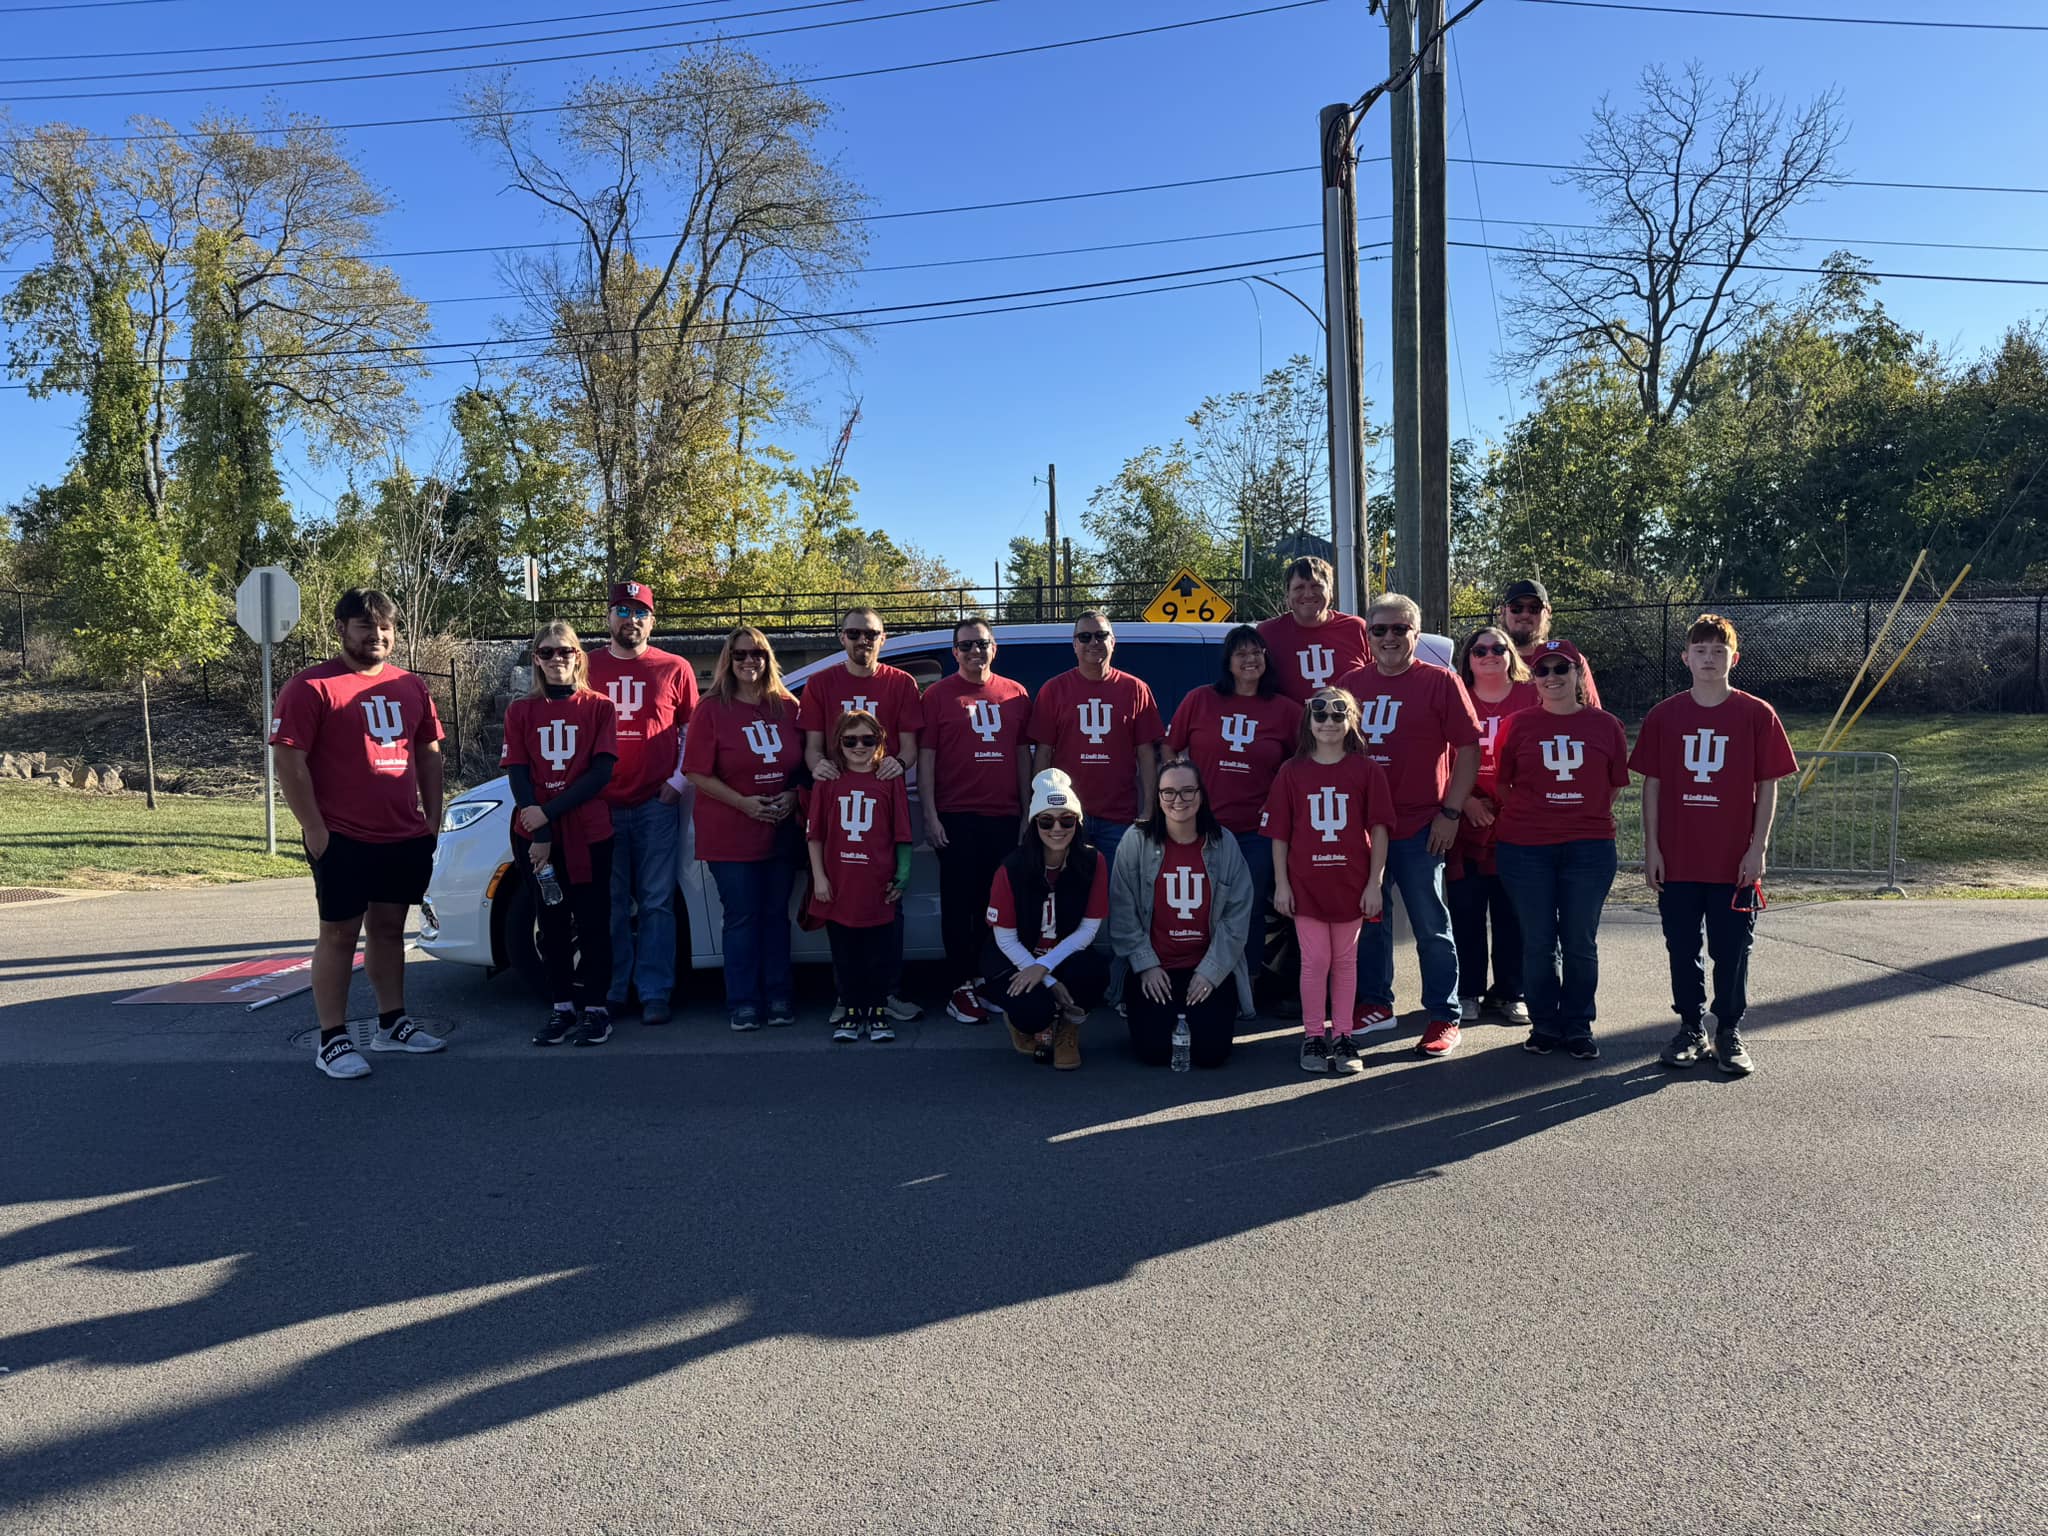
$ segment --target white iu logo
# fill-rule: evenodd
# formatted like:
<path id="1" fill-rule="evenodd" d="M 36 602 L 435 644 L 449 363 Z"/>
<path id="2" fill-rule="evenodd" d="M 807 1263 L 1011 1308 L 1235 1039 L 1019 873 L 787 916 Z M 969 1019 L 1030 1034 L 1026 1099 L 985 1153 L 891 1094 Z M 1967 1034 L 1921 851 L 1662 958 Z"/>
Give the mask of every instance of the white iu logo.
<path id="1" fill-rule="evenodd" d="M 972 701 L 968 711 L 968 722 L 972 730 L 985 742 L 995 742 L 1002 729 L 1001 705 L 994 701 L 984 698 Z"/>
<path id="2" fill-rule="evenodd" d="M 1257 722 L 1251 717 L 1240 713 L 1222 718 L 1220 725 L 1220 735 L 1233 752 L 1243 754 L 1253 742 L 1256 736 Z"/>
<path id="3" fill-rule="evenodd" d="M 1683 737 L 1683 762 L 1686 770 L 1692 772 L 1698 783 L 1709 783 L 1713 775 L 1724 767 L 1728 737 L 1704 727 Z"/>
<path id="4" fill-rule="evenodd" d="M 779 725 L 771 722 L 757 720 L 745 726 L 742 734 L 748 746 L 765 762 L 773 762 L 783 749 Z"/>
<path id="5" fill-rule="evenodd" d="M 877 706 L 864 695 L 856 695 L 848 700 L 845 705 L 845 709 L 850 712 L 863 712 L 871 714 L 877 714 Z"/>
<path id="6" fill-rule="evenodd" d="M 564 771 L 575 755 L 578 732 L 577 726 L 561 719 L 555 719 L 546 723 L 537 734 L 541 756 L 558 772 Z"/>
<path id="7" fill-rule="evenodd" d="M 1483 757 L 1490 757 L 1494 755 L 1499 724 L 1503 716 L 1492 715 L 1484 718 L 1481 723 L 1481 731 L 1479 741 Z"/>
<path id="8" fill-rule="evenodd" d="M 1360 729 L 1372 744 L 1379 745 L 1396 727 L 1401 701 L 1385 694 L 1381 694 L 1361 704 Z"/>
<path id="9" fill-rule="evenodd" d="M 361 702 L 366 715 L 369 734 L 381 744 L 389 746 L 403 736 L 402 705 L 381 695 L 373 695 Z"/>
<path id="10" fill-rule="evenodd" d="M 1092 744 L 1100 745 L 1110 730 L 1112 722 L 1111 710 L 1106 700 L 1099 698 L 1091 698 L 1077 705 L 1079 728 Z"/>
<path id="11" fill-rule="evenodd" d="M 1203 904 L 1206 875 L 1201 871 L 1183 866 L 1169 871 L 1164 880 L 1167 903 L 1182 920 L 1191 919 Z"/>
<path id="12" fill-rule="evenodd" d="M 1348 794 L 1339 793 L 1332 786 L 1325 786 L 1308 798 L 1308 821 L 1312 829 L 1321 833 L 1321 840 L 1326 843 L 1338 842 L 1337 834 L 1348 825 Z"/>
<path id="13" fill-rule="evenodd" d="M 1306 648 L 1297 652 L 1297 660 L 1303 680 L 1313 689 L 1321 688 L 1334 675 L 1336 658 L 1332 648 L 1312 644 Z"/>
<path id="14" fill-rule="evenodd" d="M 610 680 L 607 684 L 607 691 L 616 708 L 620 721 L 632 720 L 644 702 L 645 683 L 642 679 L 621 677 Z"/>
<path id="15" fill-rule="evenodd" d="M 1574 771 L 1584 765 L 1584 744 L 1561 734 L 1544 740 L 1540 744 L 1543 764 L 1563 783 L 1573 780 Z"/>
<path id="16" fill-rule="evenodd" d="M 1056 908 L 1056 897 L 1054 891 L 1048 890 L 1041 912 L 1041 935 L 1053 935 L 1057 931 Z"/>
<path id="17" fill-rule="evenodd" d="M 854 790 L 839 801 L 839 813 L 841 825 L 848 835 L 848 841 L 857 843 L 863 841 L 863 834 L 872 829 L 876 802 L 873 797 L 860 790 Z"/>

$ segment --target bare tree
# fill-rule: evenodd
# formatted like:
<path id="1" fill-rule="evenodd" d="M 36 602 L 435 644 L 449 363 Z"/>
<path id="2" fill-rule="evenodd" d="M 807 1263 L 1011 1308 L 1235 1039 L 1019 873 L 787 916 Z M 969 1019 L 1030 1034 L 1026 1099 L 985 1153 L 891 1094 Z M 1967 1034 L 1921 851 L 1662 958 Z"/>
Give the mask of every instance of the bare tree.
<path id="1" fill-rule="evenodd" d="M 1751 266 L 1780 252 L 1784 216 L 1839 180 L 1835 160 L 1845 132 L 1837 93 L 1830 90 L 1790 115 L 1782 102 L 1759 95 L 1755 72 L 1730 78 L 1723 92 L 1693 64 L 1678 78 L 1653 65 L 1641 77 L 1642 104 L 1627 111 L 1602 98 L 1579 165 L 1566 179 L 1594 204 L 1599 222 L 1593 229 L 1531 229 L 1527 242 L 1536 253 L 1514 259 L 1522 281 L 1506 368 L 1528 371 L 1589 352 L 1632 377 L 1643 413 L 1654 428 L 1668 423 L 1689 406 L 1702 362 L 1718 349 L 1741 340 L 1759 313 L 1772 278 Z"/>
<path id="2" fill-rule="evenodd" d="M 832 290 L 858 261 L 865 242 L 856 220 L 862 196 L 815 148 L 829 111 L 820 100 L 780 80 L 751 53 L 718 44 L 684 57 L 653 80 L 590 80 L 569 94 L 569 107 L 555 116 L 551 151 L 536 147 L 532 118 L 502 80 L 469 93 L 474 133 L 520 190 L 568 222 L 574 248 L 510 263 L 509 274 L 525 297 L 525 322 L 550 337 L 548 360 L 534 371 L 556 405 L 575 423 L 603 502 L 607 579 L 671 540 L 695 463 L 731 447 L 724 423 L 769 358 L 790 340 L 825 334 L 799 307 Z"/>

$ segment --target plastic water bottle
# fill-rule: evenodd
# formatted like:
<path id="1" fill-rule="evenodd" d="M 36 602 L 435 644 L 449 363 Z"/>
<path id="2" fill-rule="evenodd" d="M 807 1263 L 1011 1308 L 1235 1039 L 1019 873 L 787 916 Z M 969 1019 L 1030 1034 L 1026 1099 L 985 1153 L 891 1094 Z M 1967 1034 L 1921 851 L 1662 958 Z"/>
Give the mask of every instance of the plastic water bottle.
<path id="1" fill-rule="evenodd" d="M 1172 1036 L 1171 1070 L 1175 1072 L 1190 1071 L 1191 1036 L 1186 1012 L 1177 1014 L 1176 1024 Z"/>
<path id="2" fill-rule="evenodd" d="M 551 862 L 543 865 L 537 872 L 537 881 L 544 904 L 551 906 L 560 904 L 563 899 L 563 892 Z"/>

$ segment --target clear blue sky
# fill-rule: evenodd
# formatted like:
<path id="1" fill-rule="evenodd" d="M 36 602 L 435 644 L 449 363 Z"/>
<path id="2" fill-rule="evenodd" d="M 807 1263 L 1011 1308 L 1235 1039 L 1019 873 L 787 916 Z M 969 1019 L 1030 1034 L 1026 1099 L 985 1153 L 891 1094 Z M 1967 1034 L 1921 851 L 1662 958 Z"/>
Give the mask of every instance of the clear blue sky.
<path id="1" fill-rule="evenodd" d="M 851 394 L 865 398 L 848 468 L 868 523 L 989 580 L 1012 534 L 1042 530 L 1043 491 L 1031 482 L 1058 462 L 1063 518 L 1071 531 L 1087 496 L 1125 457 L 1182 430 L 1182 418 L 1205 395 L 1249 386 L 1292 351 L 1314 351 L 1321 333 L 1282 295 L 1240 284 L 999 317 L 874 330 L 850 375 L 814 355 L 803 373 L 818 419 L 784 445 L 814 461 L 828 452 L 837 412 Z M 836 108 L 829 146 L 883 212 L 1294 167 L 1314 162 L 1316 112 L 1385 73 L 1385 30 L 1363 0 L 1341 0 L 1209 27 L 821 87 Z M 1451 76 L 1452 155 L 1563 161 L 1572 157 L 1602 92 L 1630 96 L 1645 64 L 1694 60 L 1719 73 L 1761 67 L 1766 89 L 1796 101 L 1839 86 L 1851 127 L 1844 169 L 1854 178 L 2048 186 L 2048 36 L 1658 15 L 1492 0 L 1456 31 Z M 869 259 L 876 267 L 1313 223 L 1320 216 L 1313 172 L 1136 196 L 876 223 Z M 282 41 L 616 9 L 637 0 L 364 0 L 342 9 L 199 0 L 5 16 L 10 63 L 27 55 Z M 1022 0 L 761 40 L 750 45 L 796 76 L 995 50 L 1250 9 L 1273 0 Z M 1885 247 L 1879 239 L 2048 246 L 2048 196 L 1844 189 L 1798 214 L 1806 262 L 1847 244 L 1884 270 L 2048 277 L 2048 257 L 1961 249 Z M 454 125 L 353 131 L 353 151 L 396 204 L 380 244 L 398 250 L 546 238 L 532 203 L 498 191 L 498 180 Z M 887 305 L 1195 268 L 1316 248 L 1313 228 L 1086 254 L 866 275 L 834 306 Z M 1500 381 L 1494 362 L 1506 271 L 1466 250 L 1451 255 L 1454 431 L 1485 438 L 1528 402 L 1527 381 Z M 1990 345 L 2011 321 L 2048 309 L 2048 289 L 1888 281 L 1880 291 L 1904 323 L 1964 353 Z M 1577 199 L 1545 172 L 1451 167 L 1454 221 L 1485 215 L 1494 241 L 1514 242 L 1525 222 L 1583 215 Z M 77 403 L 0 391 L 1 499 L 61 473 L 72 446 Z M 452 111 L 458 76 L 280 88 L 281 102 L 338 121 Z M 2048 24 L 2039 0 L 1702 0 L 1725 8 Z M 207 103 L 254 110 L 261 92 L 21 103 L 17 121 L 63 120 L 116 132 L 132 110 L 187 122 Z M 422 297 L 443 301 L 491 294 L 502 286 L 489 256 L 415 257 L 393 262 Z M 135 61 L 13 63 L 10 78 L 419 47 L 469 38 Z M 1368 386 L 1379 415 L 1388 405 L 1383 341 L 1387 268 L 1365 267 Z M 538 100 L 552 100 L 579 70 L 648 68 L 656 56 L 535 65 L 519 72 Z M 305 514 L 325 511 L 341 480 L 335 470 L 295 462 L 286 486 Z M 497 306 L 436 303 L 437 339 L 484 337 Z M 283 76 L 495 60 L 488 51 L 277 73 Z M 559 52 L 692 36 L 691 28 L 560 43 L 526 51 Z M 1361 172 L 1366 214 L 1387 208 L 1384 164 Z M 910 10 L 935 0 L 861 0 L 827 16 Z M 429 458 L 444 432 L 445 411 L 425 415 L 412 449 Z M 444 369 L 419 392 L 441 403 L 466 376 Z M 1370 121 L 1361 136 L 1365 154 L 1385 153 L 1385 126 Z M 814 14 L 728 22 L 729 31 L 817 19 Z M 718 0 L 719 15 L 791 0 Z M 1314 274 L 1288 280 L 1320 307 Z M 1454 222 L 1452 237 L 1481 238 L 1481 225 Z"/>

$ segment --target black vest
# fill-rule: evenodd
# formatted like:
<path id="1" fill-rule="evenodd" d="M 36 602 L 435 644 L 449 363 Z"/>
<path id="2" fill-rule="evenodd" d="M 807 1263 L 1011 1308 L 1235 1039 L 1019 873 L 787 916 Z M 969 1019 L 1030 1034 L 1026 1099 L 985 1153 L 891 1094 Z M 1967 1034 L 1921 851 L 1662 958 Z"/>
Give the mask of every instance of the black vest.
<path id="1" fill-rule="evenodd" d="M 1056 932 L 1041 932 L 1047 891 L 1042 845 L 1034 829 L 1026 842 L 1004 859 L 1003 867 L 1007 872 L 1015 909 L 1020 942 L 1034 954 L 1050 948 L 1080 926 L 1101 856 L 1096 848 L 1077 837 L 1052 893 L 1055 898 Z"/>

